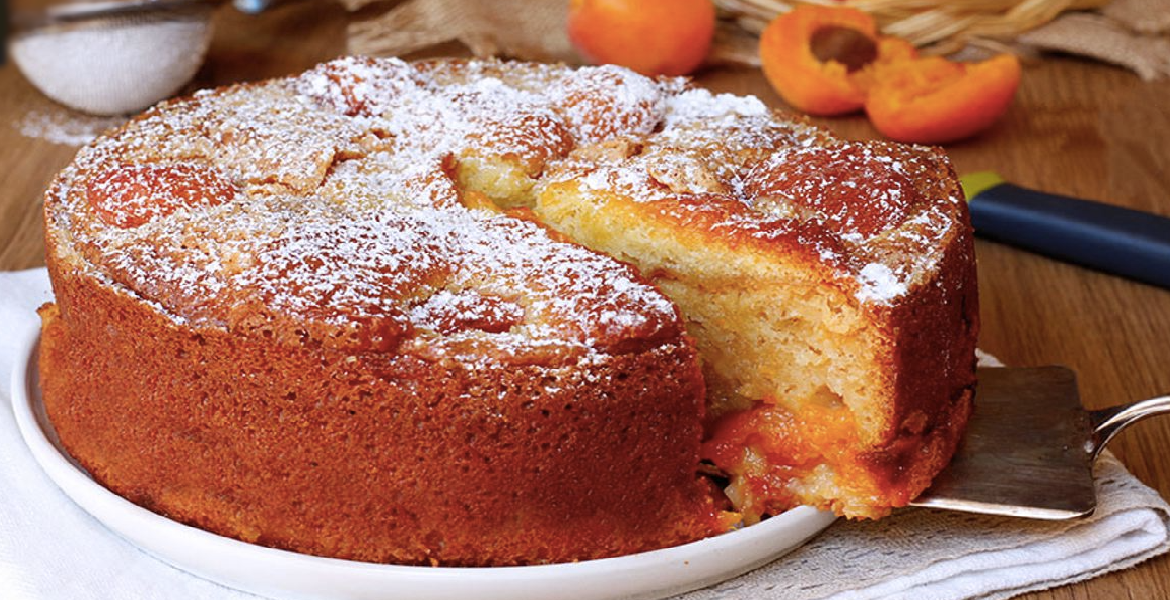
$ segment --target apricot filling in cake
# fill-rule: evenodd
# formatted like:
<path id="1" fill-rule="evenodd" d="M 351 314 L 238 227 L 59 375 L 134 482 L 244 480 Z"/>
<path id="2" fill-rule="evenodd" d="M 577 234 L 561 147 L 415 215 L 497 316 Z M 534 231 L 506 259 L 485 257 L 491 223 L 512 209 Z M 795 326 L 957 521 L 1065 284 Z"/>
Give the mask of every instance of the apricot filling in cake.
<path id="1" fill-rule="evenodd" d="M 208 91 L 157 106 L 82 150 L 45 195 L 46 248 L 57 304 L 43 308 L 42 383 L 47 411 L 67 450 L 104 486 L 165 516 L 250 542 L 326 556 L 392 563 L 485 566 L 550 563 L 612 556 L 685 543 L 803 504 L 861 517 L 879 517 L 917 495 L 950 458 L 970 410 L 977 308 L 970 224 L 951 166 L 937 149 L 845 141 L 772 111 L 753 98 L 711 94 L 678 78 L 650 79 L 619 68 L 510 63 L 343 58 L 294 77 Z M 729 481 L 723 497 L 704 474 L 713 472 Z"/>

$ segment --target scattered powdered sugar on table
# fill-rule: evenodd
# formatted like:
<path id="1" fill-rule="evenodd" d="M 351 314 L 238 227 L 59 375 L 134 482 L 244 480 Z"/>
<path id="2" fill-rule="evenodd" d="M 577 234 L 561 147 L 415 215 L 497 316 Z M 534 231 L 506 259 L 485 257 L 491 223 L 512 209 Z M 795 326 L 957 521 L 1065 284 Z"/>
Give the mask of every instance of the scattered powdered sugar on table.
<path id="1" fill-rule="evenodd" d="M 48 112 L 36 110 L 30 111 L 15 125 L 24 137 L 44 140 L 54 144 L 79 147 L 89 143 L 107 130 L 120 126 L 127 121 L 127 117 L 102 117 L 86 115 L 63 109 Z"/>

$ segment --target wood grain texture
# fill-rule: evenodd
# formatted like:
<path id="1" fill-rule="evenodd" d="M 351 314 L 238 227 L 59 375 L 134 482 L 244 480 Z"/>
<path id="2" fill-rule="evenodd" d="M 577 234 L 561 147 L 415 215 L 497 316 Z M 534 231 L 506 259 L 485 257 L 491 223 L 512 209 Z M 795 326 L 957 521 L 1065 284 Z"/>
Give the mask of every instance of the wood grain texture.
<path id="1" fill-rule="evenodd" d="M 1146 83 L 1122 70 L 1067 58 L 1053 58 L 1028 66 L 1016 103 L 997 127 L 974 139 L 947 148 L 959 172 L 993 169 L 1018 184 L 1170 215 L 1170 82 Z M 997 243 L 978 242 L 983 331 L 980 345 L 1012 366 L 1062 364 L 1077 370 L 1084 404 L 1094 408 L 1170 392 L 1170 292 L 1032 255 Z M 255 18 L 224 9 L 216 17 L 217 31 L 207 61 L 192 85 L 203 87 L 294 73 L 342 52 L 346 15 L 333 3 L 305 2 L 283 6 Z M 53 175 L 70 161 L 76 149 L 20 135 L 20 122 L 32 111 L 50 109 L 50 102 L 38 94 L 9 63 L 0 67 L 0 260 L 2 271 L 41 265 L 40 194 Z M 1024 597 L 1032 599 L 1065 600 L 1093 598 L 1170 598 L 1170 557 L 1164 556 L 1124 572 Z M 1170 498 L 1170 419 L 1155 419 L 1138 424 L 1110 446 L 1137 477 Z M 700 82 L 716 91 L 759 95 L 768 105 L 784 106 L 755 70 L 720 70 L 701 74 Z M 861 116 L 812 120 L 850 139 L 865 139 L 878 135 Z"/>

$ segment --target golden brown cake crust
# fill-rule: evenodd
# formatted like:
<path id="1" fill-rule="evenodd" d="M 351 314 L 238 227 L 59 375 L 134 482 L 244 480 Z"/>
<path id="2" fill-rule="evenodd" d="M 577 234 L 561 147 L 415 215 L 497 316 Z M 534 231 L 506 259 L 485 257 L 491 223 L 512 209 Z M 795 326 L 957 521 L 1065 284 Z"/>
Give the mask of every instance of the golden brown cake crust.
<path id="1" fill-rule="evenodd" d="M 708 489 L 695 476 L 701 380 L 689 344 L 667 344 L 646 352 L 591 358 L 591 364 L 552 368 L 488 362 L 434 364 L 404 355 L 350 354 L 313 348 L 296 349 L 250 340 L 215 329 L 194 330 L 174 323 L 133 296 L 61 268 L 51 256 L 57 304 L 45 307 L 41 359 L 45 406 L 66 449 L 104 485 L 136 503 L 181 522 L 254 543 L 325 556 L 387 563 L 460 566 L 533 564 L 614 556 L 683 543 L 718 532 Z"/>

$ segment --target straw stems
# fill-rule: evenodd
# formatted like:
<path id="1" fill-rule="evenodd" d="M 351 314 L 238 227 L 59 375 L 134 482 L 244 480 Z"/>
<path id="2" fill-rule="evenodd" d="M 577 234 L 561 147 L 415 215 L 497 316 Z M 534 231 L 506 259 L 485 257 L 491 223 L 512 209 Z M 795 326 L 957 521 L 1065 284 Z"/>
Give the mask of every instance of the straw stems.
<path id="1" fill-rule="evenodd" d="M 973 42 L 979 45 L 1002 43 L 1052 20 L 1065 11 L 1098 8 L 1110 0 L 843 0 L 714 0 L 722 15 L 749 32 L 758 34 L 775 16 L 803 4 L 814 4 L 857 8 L 873 14 L 884 33 L 901 37 L 919 46 L 935 44 L 956 47 Z"/>

